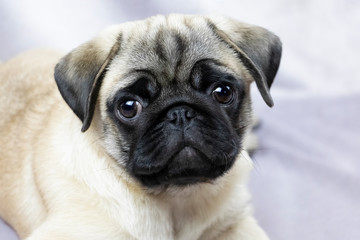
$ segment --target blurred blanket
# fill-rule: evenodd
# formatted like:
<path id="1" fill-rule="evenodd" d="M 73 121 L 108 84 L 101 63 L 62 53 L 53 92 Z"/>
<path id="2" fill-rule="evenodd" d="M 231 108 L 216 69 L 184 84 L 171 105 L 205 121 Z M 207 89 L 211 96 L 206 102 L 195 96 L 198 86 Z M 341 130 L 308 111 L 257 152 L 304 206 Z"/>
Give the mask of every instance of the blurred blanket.
<path id="1" fill-rule="evenodd" d="M 359 110 L 360 94 L 343 97 L 331 98 L 313 98 L 298 100 L 286 100 L 278 101 L 274 109 L 264 115 L 262 125 L 258 132 L 261 142 L 261 147 L 253 157 L 255 167 L 251 180 L 251 187 L 253 191 L 257 217 L 272 239 L 333 239 L 360 239 L 360 189 L 359 184 L 360 154 L 360 114 Z"/>

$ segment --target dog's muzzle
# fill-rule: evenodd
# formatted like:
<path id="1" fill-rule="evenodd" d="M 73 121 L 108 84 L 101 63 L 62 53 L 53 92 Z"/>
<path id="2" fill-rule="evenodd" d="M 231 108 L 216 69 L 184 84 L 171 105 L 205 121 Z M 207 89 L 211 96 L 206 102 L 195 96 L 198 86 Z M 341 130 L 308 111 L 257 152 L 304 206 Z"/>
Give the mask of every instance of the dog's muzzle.
<path id="1" fill-rule="evenodd" d="M 212 143 L 217 141 L 215 132 L 205 131 L 202 124 L 199 120 L 200 114 L 190 106 L 185 105 L 181 105 L 170 108 L 165 115 L 164 119 L 161 123 L 162 127 L 160 131 L 154 131 L 148 134 L 156 137 L 153 141 L 158 141 L 158 145 L 151 149 L 149 154 L 151 158 L 145 157 L 146 153 L 140 154 L 135 159 L 132 172 L 143 184 L 150 187 L 161 185 L 184 185 L 210 181 L 224 174 L 232 165 L 238 152 L 238 148 L 233 144 L 234 147 L 225 149 L 227 153 L 213 156 L 208 153 L 209 147 L 214 147 Z M 219 149 L 219 152 L 224 151 L 224 149 Z"/>

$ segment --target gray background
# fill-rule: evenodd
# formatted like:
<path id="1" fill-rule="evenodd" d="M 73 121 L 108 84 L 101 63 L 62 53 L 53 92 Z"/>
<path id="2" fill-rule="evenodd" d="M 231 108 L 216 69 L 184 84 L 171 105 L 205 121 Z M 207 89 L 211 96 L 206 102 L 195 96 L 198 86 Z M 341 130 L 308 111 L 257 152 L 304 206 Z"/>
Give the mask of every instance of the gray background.
<path id="1" fill-rule="evenodd" d="M 102 1 L 88 0 L 75 1 L 71 0 L 55 1 L 38 0 L 30 1 L 10 1 L 0 0 L 0 59 L 5 60 L 25 50 L 40 47 L 48 47 L 68 51 L 92 37 L 107 25 L 139 19 L 156 14 L 180 13 L 199 14 L 220 14 L 230 16 L 240 20 L 266 27 L 280 36 L 283 42 L 283 58 L 279 73 L 271 90 L 275 103 L 274 109 L 267 108 L 254 87 L 253 92 L 255 110 L 263 122 L 258 130 L 261 146 L 254 157 L 255 167 L 250 180 L 250 185 L 256 210 L 256 215 L 260 223 L 272 239 L 283 240 L 325 239 L 330 240 L 360 240 L 360 162 L 360 77 L 359 70 L 360 46 L 360 0 L 253 0 L 249 1 L 229 0 L 225 1 L 215 0 L 211 1 L 205 0 L 194 1 L 186 0 L 147 0 L 124 1 L 106 0 Z M 17 238 L 9 227 L 0 221 L 0 240 L 12 240 Z"/>

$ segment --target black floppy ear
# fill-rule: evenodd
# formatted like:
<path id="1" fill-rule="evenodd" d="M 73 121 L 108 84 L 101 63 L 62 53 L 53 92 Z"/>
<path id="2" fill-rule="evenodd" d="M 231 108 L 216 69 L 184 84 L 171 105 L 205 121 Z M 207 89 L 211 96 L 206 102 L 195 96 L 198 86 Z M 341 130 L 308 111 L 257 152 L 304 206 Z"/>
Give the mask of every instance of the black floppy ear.
<path id="1" fill-rule="evenodd" d="M 66 102 L 77 116 L 79 117 L 83 124 L 81 131 L 84 132 L 90 127 L 91 121 L 93 116 L 98 95 L 102 81 L 106 73 L 108 66 L 113 58 L 118 52 L 120 48 L 121 35 L 116 39 L 112 40 L 110 44 L 106 41 L 101 41 L 101 37 L 86 43 L 75 49 L 60 60 L 60 61 L 55 68 L 55 78 L 59 91 Z"/>
<path id="2" fill-rule="evenodd" d="M 221 18 L 210 18 L 209 22 L 210 26 L 220 39 L 229 45 L 237 54 L 254 79 L 262 97 L 268 106 L 273 107 L 273 101 L 269 91 L 279 67 L 282 50 L 282 45 L 280 39 L 275 35 L 266 29 L 256 26 L 250 25 L 226 18 Z"/>

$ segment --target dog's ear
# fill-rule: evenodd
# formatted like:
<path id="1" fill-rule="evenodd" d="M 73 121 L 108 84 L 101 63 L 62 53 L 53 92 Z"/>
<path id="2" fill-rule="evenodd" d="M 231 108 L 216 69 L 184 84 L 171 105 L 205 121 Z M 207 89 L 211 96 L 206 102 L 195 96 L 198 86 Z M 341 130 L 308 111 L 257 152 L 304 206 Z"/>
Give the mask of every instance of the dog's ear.
<path id="1" fill-rule="evenodd" d="M 112 35 L 105 31 L 103 34 L 92 40 L 78 47 L 61 59 L 55 68 L 55 78 L 59 91 L 66 102 L 83 123 L 81 131 L 85 132 L 89 128 L 94 112 L 97 99 L 102 81 L 106 73 L 107 68 L 115 55 L 119 52 L 121 40 L 121 34 L 117 34 L 117 36 Z"/>
<path id="2" fill-rule="evenodd" d="M 282 50 L 282 45 L 280 39 L 275 35 L 269 31 L 263 28 L 239 22 L 235 20 L 221 17 L 209 17 L 209 23 L 211 28 L 218 36 L 224 42 L 237 53 L 237 55 L 253 77 L 260 92 L 267 105 L 271 107 L 273 106 L 273 101 L 269 91 L 279 67 Z"/>

